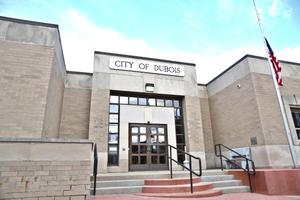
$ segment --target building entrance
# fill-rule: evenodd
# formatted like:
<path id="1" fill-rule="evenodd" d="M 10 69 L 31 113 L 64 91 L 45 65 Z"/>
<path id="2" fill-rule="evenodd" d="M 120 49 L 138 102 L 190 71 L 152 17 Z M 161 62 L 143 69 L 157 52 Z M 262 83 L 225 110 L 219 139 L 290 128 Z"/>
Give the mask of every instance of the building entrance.
<path id="1" fill-rule="evenodd" d="M 148 170 L 163 170 L 168 169 L 167 151 L 168 149 L 166 145 L 168 144 L 167 139 L 167 125 L 161 124 L 129 124 L 129 171 Z"/>

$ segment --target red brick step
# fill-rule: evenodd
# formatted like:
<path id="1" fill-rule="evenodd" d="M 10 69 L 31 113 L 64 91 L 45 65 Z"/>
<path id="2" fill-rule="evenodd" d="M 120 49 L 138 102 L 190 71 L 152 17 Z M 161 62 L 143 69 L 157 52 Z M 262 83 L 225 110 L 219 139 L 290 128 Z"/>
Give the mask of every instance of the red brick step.
<path id="1" fill-rule="evenodd" d="M 217 196 L 222 194 L 222 191 L 220 190 L 214 189 L 211 189 L 207 190 L 198 192 L 190 193 L 144 193 L 136 194 L 140 196 L 151 197 L 170 198 L 199 198 L 208 197 Z"/>
<path id="2" fill-rule="evenodd" d="M 145 186 L 152 185 L 177 185 L 190 184 L 190 179 L 184 178 L 178 178 L 174 179 L 150 179 L 144 180 L 144 184 Z M 193 178 L 193 183 L 199 183 L 201 179 L 199 178 Z"/>

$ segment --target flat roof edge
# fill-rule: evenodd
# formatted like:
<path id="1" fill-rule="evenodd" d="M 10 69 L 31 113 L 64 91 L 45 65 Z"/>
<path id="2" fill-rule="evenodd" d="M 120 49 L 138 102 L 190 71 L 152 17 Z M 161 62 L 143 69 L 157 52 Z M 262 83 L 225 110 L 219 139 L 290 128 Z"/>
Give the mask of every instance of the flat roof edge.
<path id="1" fill-rule="evenodd" d="M 89 75 L 93 75 L 93 72 L 87 72 L 73 71 L 68 71 L 67 69 L 66 73 L 69 74 L 76 74 Z"/>
<path id="2" fill-rule="evenodd" d="M 139 56 L 124 54 L 114 53 L 108 52 L 94 51 L 94 54 L 99 54 L 112 56 L 129 57 L 139 59 L 145 59 L 155 61 L 168 62 L 176 64 L 181 64 L 185 65 L 196 66 L 196 64 L 194 63 L 183 62 L 171 60 L 163 59 L 148 57 Z"/>
<path id="3" fill-rule="evenodd" d="M 58 26 L 57 24 L 53 24 L 49 23 L 41 22 L 34 21 L 21 19 L 8 17 L 2 16 L 0 16 L 0 20 L 2 20 L 18 23 L 33 25 L 39 26 L 43 26 L 53 28 L 57 28 L 58 30 Z"/>

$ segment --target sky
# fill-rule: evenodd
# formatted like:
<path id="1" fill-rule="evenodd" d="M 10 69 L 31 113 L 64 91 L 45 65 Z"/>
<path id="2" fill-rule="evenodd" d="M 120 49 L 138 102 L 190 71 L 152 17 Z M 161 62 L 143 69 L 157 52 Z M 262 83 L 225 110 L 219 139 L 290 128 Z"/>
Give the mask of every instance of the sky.
<path id="1" fill-rule="evenodd" d="M 57 24 L 59 26 L 67 70 L 74 71 L 92 72 L 94 51 L 102 51 L 187 62 L 196 64 L 198 82 L 205 84 L 245 55 L 250 54 L 260 56 L 266 56 L 264 45 L 258 24 L 252 0 L 50 0 L 0 0 L 0 16 L 10 17 Z M 275 54 L 279 60 L 285 60 L 300 63 L 300 0 L 256 0 L 256 3 L 264 32 Z"/>

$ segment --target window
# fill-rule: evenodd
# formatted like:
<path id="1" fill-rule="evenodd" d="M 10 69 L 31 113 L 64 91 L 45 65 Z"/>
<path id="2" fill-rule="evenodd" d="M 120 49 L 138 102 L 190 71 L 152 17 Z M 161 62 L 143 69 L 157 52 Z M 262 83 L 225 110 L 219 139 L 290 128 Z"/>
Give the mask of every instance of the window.
<path id="1" fill-rule="evenodd" d="M 120 106 L 125 105 L 143 106 L 164 107 L 169 107 L 174 108 L 175 124 L 176 128 L 176 132 L 177 148 L 184 150 L 185 144 L 182 103 L 181 99 L 177 97 L 165 97 L 161 95 L 157 97 L 153 95 L 150 96 L 141 94 L 141 95 L 136 94 L 132 95 L 129 94 L 127 95 L 123 93 L 118 95 L 118 92 L 111 92 L 114 93 L 110 95 L 109 113 L 108 142 L 108 165 L 110 166 L 119 164 L 119 130 Z M 157 143 L 164 142 L 165 138 L 159 135 L 162 130 L 158 129 L 154 129 L 150 131 L 152 132 L 151 139 L 152 143 Z M 133 144 L 139 141 L 144 142 L 148 139 L 143 136 L 139 138 L 138 136 L 132 138 L 132 142 Z M 133 127 L 132 133 L 138 133 L 138 130 L 141 134 L 146 133 L 146 129 L 139 128 L 137 127 Z M 177 154 L 179 162 L 183 163 L 184 159 L 184 155 L 178 150 Z M 158 158 L 154 158 L 153 162 L 156 162 Z M 163 157 L 158 159 L 164 159 Z M 300 132 L 298 135 L 300 136 Z"/>
<path id="2" fill-rule="evenodd" d="M 300 108 L 291 108 L 292 115 L 295 127 L 298 140 L 300 140 Z"/>

